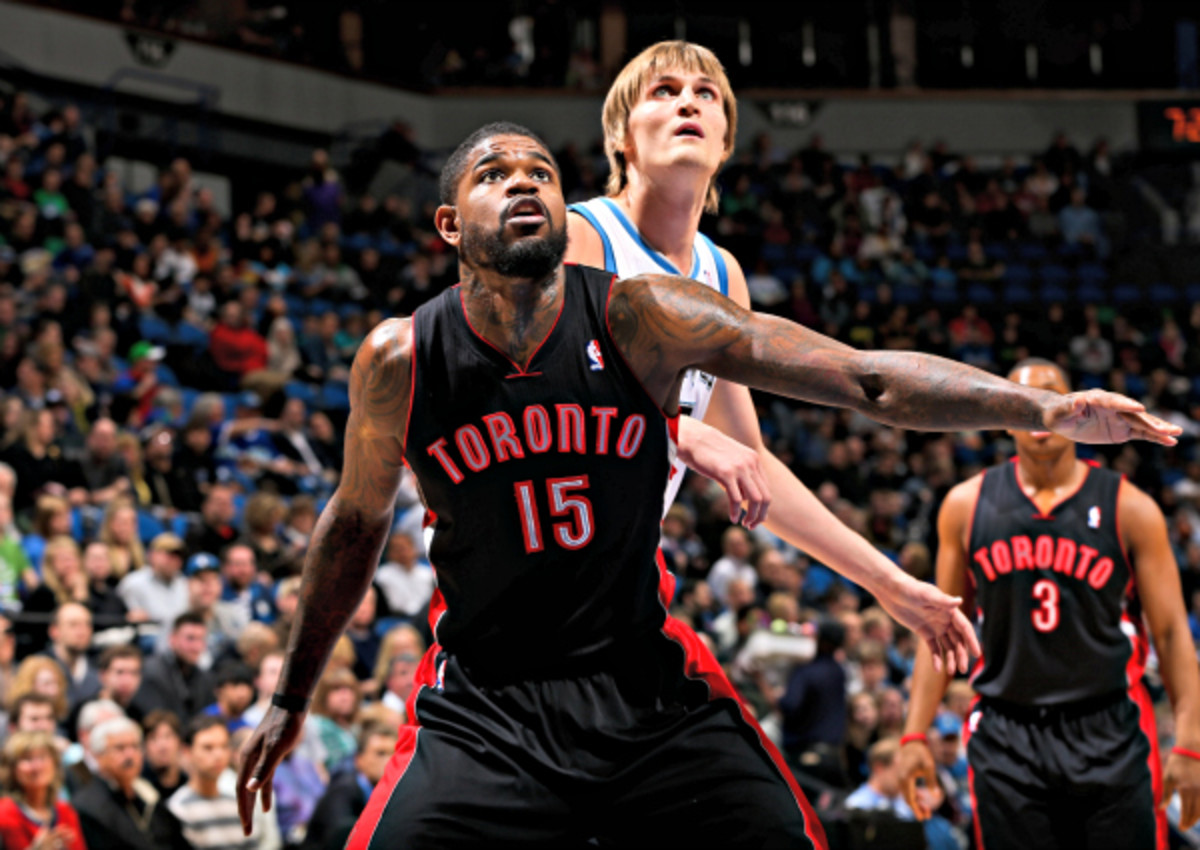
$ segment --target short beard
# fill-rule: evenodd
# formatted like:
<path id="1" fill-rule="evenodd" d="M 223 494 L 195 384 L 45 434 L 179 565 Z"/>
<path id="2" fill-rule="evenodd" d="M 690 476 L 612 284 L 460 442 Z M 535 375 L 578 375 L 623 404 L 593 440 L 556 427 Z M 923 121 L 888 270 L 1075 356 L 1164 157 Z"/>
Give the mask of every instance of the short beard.
<path id="1" fill-rule="evenodd" d="M 493 268 L 503 277 L 530 280 L 542 280 L 552 275 L 562 263 L 567 245 L 567 234 L 565 226 L 556 229 L 551 225 L 550 234 L 543 238 L 525 238 L 513 243 L 506 242 L 503 237 L 503 225 L 495 231 L 488 232 L 480 225 L 468 224 L 464 229 L 459 247 L 461 257 L 465 264 L 485 268 Z"/>

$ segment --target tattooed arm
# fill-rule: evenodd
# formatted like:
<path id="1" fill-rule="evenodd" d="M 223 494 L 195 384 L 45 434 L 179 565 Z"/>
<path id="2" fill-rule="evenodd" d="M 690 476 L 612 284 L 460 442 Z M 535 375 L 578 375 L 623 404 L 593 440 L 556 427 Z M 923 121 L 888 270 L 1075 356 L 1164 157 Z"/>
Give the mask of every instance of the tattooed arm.
<path id="1" fill-rule="evenodd" d="M 341 482 L 315 527 L 305 564 L 296 619 L 289 637 L 286 660 L 275 692 L 302 702 L 310 697 L 333 649 L 369 586 L 389 531 L 403 464 L 403 441 L 411 392 L 411 328 L 409 320 L 387 320 L 370 333 L 357 354 L 351 374 L 350 391 L 351 411 L 346 425 L 345 452 Z M 264 811 L 270 808 L 272 775 L 275 768 L 300 738 L 306 711 L 271 707 L 246 746 L 237 789 L 240 818 L 249 836 L 255 793 L 262 788 Z"/>
<path id="2" fill-rule="evenodd" d="M 949 359 L 915 352 L 857 350 L 783 319 L 752 313 L 691 280 L 665 275 L 650 275 L 614 282 L 608 311 L 613 338 L 650 393 L 669 409 L 673 409 L 682 372 L 694 367 L 745 385 L 808 401 L 853 409 L 883 424 L 919 430 L 1015 429 L 1022 430 L 1052 430 L 1079 442 L 1109 443 L 1138 438 L 1171 445 L 1180 429 L 1145 413 L 1142 405 L 1128 398 L 1097 390 L 1063 395 L 1023 386 Z"/>

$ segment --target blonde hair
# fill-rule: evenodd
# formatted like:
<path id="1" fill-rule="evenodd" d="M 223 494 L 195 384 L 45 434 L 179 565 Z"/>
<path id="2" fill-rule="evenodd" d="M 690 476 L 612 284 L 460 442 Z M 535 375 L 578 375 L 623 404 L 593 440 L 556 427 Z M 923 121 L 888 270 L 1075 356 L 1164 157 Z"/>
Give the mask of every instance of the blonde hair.
<path id="1" fill-rule="evenodd" d="M 45 584 L 52 592 L 58 605 L 75 601 L 72 588 L 64 586 L 55 566 L 53 566 L 53 559 L 63 552 L 71 553 L 80 561 L 79 568 L 82 572 L 82 556 L 79 546 L 71 537 L 64 535 L 59 535 L 49 539 L 44 548 L 41 563 L 42 578 Z"/>
<path id="2" fill-rule="evenodd" d="M 312 710 L 314 714 L 328 717 L 328 697 L 333 691 L 344 688 L 350 688 L 355 695 L 355 703 L 354 714 L 357 719 L 362 700 L 362 693 L 357 679 L 350 669 L 342 667 L 328 667 L 318 682 L 312 702 Z"/>
<path id="3" fill-rule="evenodd" d="M 410 623 L 402 623 L 389 630 L 382 639 L 374 671 L 373 679 L 382 686 L 388 678 L 392 661 L 396 657 L 402 653 L 397 645 L 401 640 L 407 638 L 417 650 L 416 654 L 419 660 L 424 654 L 426 649 L 424 640 L 419 630 Z"/>
<path id="4" fill-rule="evenodd" d="M 3 780 L 0 787 L 4 794 L 19 802 L 24 802 L 24 792 L 16 779 L 15 765 L 20 758 L 30 753 L 40 750 L 47 752 L 54 766 L 54 775 L 51 781 L 46 799 L 52 803 L 58 799 L 63 777 L 62 762 L 55 744 L 54 736 L 50 733 L 42 731 L 17 731 L 10 736 L 3 747 Z"/>
<path id="5" fill-rule="evenodd" d="M 68 700 L 67 696 L 68 682 L 65 674 L 56 660 L 48 656 L 34 655 L 23 660 L 15 672 L 10 693 L 10 705 L 21 697 L 35 692 L 34 686 L 38 675 L 45 670 L 51 671 L 57 680 L 59 687 L 59 693 L 52 698 L 56 720 L 60 722 L 66 719 L 68 711 Z"/>
<path id="6" fill-rule="evenodd" d="M 109 545 L 110 561 L 113 567 L 113 574 L 118 580 L 124 577 L 127 573 L 140 568 L 146 564 L 145 551 L 138 534 L 137 506 L 130 498 L 122 497 L 110 502 L 103 516 L 99 537 L 100 541 Z M 115 540 L 111 528 L 112 520 L 121 509 L 128 509 L 134 511 L 134 528 L 132 538 L 128 544 L 123 544 Z M 128 562 L 117 553 L 122 550 L 128 554 Z"/>
<path id="7" fill-rule="evenodd" d="M 645 49 L 622 69 L 610 88 L 603 107 L 602 120 L 605 138 L 604 145 L 610 168 L 606 191 L 609 196 L 616 196 L 629 184 L 624 152 L 629 115 L 641 98 L 648 81 L 658 72 L 675 69 L 702 74 L 712 79 L 719 90 L 727 124 L 722 165 L 733 152 L 737 126 L 737 103 L 723 66 L 712 51 L 700 45 L 683 41 L 675 40 L 660 42 Z M 714 214 L 718 209 L 718 192 L 715 173 L 708 187 L 705 211 Z"/>

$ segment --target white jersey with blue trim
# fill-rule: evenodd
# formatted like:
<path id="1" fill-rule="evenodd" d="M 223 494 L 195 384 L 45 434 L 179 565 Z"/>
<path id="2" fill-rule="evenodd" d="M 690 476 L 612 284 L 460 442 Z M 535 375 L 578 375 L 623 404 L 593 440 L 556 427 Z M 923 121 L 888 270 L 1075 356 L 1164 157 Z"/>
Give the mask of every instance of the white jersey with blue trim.
<path id="1" fill-rule="evenodd" d="M 604 245 L 605 269 L 616 274 L 621 279 L 646 273 L 665 273 L 689 277 L 728 296 L 728 272 L 724 258 L 708 237 L 698 232 L 693 244 L 692 267 L 686 276 L 673 263 L 647 243 L 621 207 L 609 197 L 598 197 L 583 203 L 571 204 L 568 209 L 586 219 L 599 235 Z M 681 413 L 703 420 L 715 386 L 716 376 L 697 370 L 689 370 L 681 386 L 679 402 Z M 664 511 L 672 505 L 680 487 L 686 466 L 675 458 L 664 498 Z"/>

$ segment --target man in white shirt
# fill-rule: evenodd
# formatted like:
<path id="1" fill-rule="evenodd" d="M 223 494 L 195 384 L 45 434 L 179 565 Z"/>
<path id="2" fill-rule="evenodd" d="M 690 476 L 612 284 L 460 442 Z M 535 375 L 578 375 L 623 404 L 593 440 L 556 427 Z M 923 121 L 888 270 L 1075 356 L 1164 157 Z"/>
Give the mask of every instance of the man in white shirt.
<path id="1" fill-rule="evenodd" d="M 730 526 L 722 536 L 723 557 L 715 563 L 708 574 L 707 581 L 715 597 L 725 605 L 726 590 L 730 581 L 736 578 L 747 584 L 752 591 L 757 587 L 757 574 L 750 560 L 753 549 L 748 532 L 741 526 Z"/>
<path id="2" fill-rule="evenodd" d="M 189 608 L 188 580 L 182 575 L 186 548 L 183 540 L 173 533 L 165 532 L 152 539 L 147 556 L 147 565 L 127 574 L 117 586 L 117 593 L 129 610 L 129 620 L 140 622 L 151 621 L 161 624 L 170 624 Z"/>
<path id="3" fill-rule="evenodd" d="M 393 614 L 411 617 L 418 615 L 430 599 L 436 584 L 434 572 L 428 562 L 418 558 L 413 539 L 408 533 L 399 531 L 392 534 L 389 540 L 387 552 L 388 560 L 378 570 L 375 581 L 384 593 L 390 610 Z"/>

